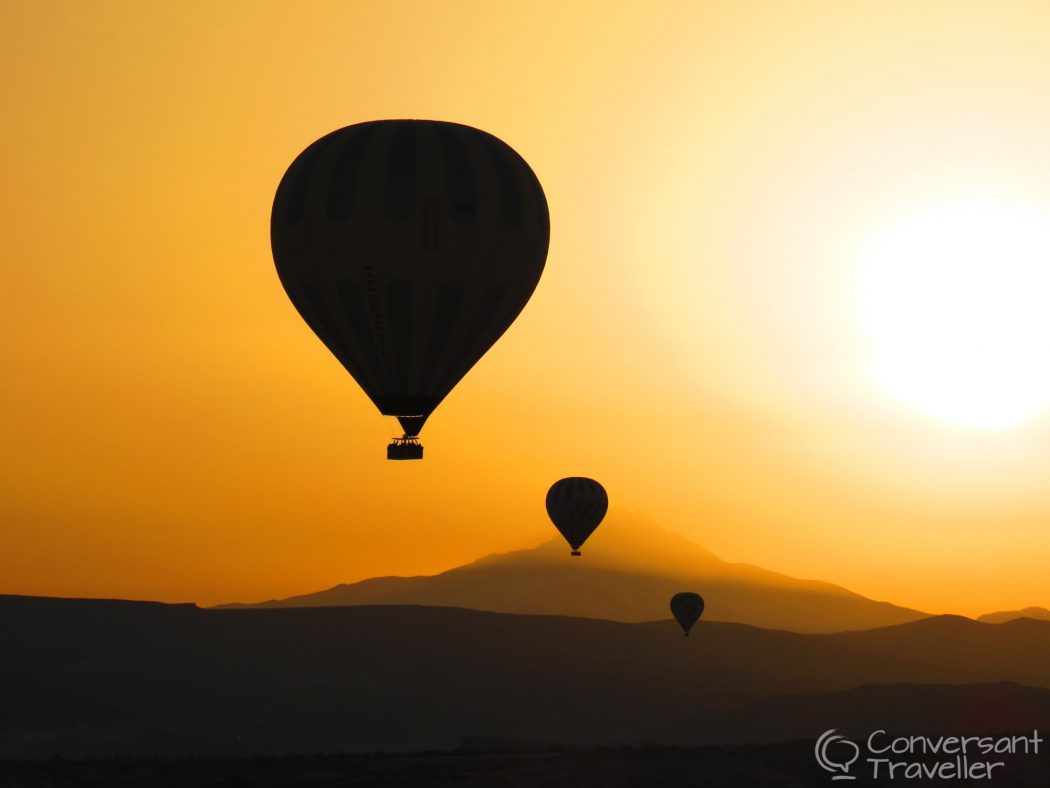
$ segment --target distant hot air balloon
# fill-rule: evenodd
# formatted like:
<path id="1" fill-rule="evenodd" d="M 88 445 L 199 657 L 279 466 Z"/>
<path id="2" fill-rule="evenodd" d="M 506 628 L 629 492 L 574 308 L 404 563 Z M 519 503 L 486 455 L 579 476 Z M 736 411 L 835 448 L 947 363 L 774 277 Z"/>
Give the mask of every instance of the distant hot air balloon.
<path id="1" fill-rule="evenodd" d="M 546 496 L 546 509 L 551 520 L 572 548 L 571 556 L 580 556 L 579 549 L 604 518 L 608 508 L 608 497 L 602 485 L 591 479 L 583 477 L 567 477 L 553 484 Z"/>
<path id="2" fill-rule="evenodd" d="M 271 217 L 271 244 L 279 278 L 299 314 L 385 415 L 396 416 L 405 434 L 388 446 L 389 459 L 422 459 L 418 435 L 428 417 L 455 385 L 506 330 L 531 297 L 543 270 L 549 243 L 549 215 L 544 193 L 534 173 L 516 152 L 494 136 L 468 126 L 438 121 L 391 120 L 355 124 L 328 134 L 307 147 L 290 166 L 277 189 Z"/>
<path id="3" fill-rule="evenodd" d="M 690 592 L 681 592 L 674 595 L 670 602 L 670 608 L 673 615 L 682 628 L 684 636 L 688 637 L 691 628 L 699 619 L 704 611 L 705 605 L 703 598 L 698 594 Z"/>

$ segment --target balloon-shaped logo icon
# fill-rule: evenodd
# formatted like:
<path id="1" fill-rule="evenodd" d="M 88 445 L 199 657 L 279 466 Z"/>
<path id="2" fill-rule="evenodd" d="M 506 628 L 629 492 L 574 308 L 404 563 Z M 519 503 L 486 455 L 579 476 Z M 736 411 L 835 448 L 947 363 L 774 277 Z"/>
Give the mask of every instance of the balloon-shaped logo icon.
<path id="1" fill-rule="evenodd" d="M 815 756 L 818 763 L 825 770 L 833 773 L 832 780 L 853 780 L 856 776 L 848 774 L 849 768 L 859 757 L 860 751 L 858 746 L 851 740 L 837 733 L 837 729 L 830 729 L 820 736 L 815 745 Z"/>

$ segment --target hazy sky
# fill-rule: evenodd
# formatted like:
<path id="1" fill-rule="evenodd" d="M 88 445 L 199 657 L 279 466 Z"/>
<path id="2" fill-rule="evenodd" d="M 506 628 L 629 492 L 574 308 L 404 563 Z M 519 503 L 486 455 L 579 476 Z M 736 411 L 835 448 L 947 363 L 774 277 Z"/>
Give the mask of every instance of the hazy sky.
<path id="1" fill-rule="evenodd" d="M 374 575 L 432 573 L 486 553 L 533 545 L 552 534 L 542 503 L 548 484 L 567 474 L 601 479 L 615 505 L 644 513 L 721 555 L 927 610 L 970 613 L 1050 602 L 1050 412 L 1042 409 L 1047 337 L 1031 322 L 995 332 L 1041 299 L 1042 233 L 1050 207 L 1050 8 L 1043 2 L 439 2 L 7 2 L 0 36 L 3 259 L 0 298 L 0 592 L 222 602 L 292 595 Z M 349 123 L 405 116 L 473 124 L 507 141 L 532 165 L 547 193 L 553 230 L 547 268 L 530 305 L 427 422 L 423 463 L 386 462 L 390 427 L 296 314 L 276 277 L 268 242 L 273 191 L 288 164 L 313 139 Z M 965 305 L 973 332 L 949 331 L 923 345 L 921 325 L 951 325 L 939 310 L 954 286 L 953 264 L 970 250 L 968 282 L 999 300 Z M 1037 397 L 1019 418 L 993 394 L 980 400 L 978 425 L 947 419 L 989 379 Z M 888 248 L 898 269 L 888 291 L 913 293 L 910 303 L 869 303 Z M 994 204 L 1007 217 L 973 241 L 964 208 Z M 1000 247 L 1020 214 L 1034 241 Z M 899 378 L 880 380 L 879 353 L 889 353 Z M 1000 359 L 1019 359 L 1030 375 L 1013 378 Z M 933 248 L 941 267 L 915 275 Z"/>

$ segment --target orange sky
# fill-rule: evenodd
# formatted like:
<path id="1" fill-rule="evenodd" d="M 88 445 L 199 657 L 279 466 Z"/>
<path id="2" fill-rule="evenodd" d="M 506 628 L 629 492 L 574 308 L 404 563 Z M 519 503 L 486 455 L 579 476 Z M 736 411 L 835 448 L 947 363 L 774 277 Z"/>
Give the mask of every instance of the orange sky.
<path id="1" fill-rule="evenodd" d="M 535 544 L 552 533 L 542 507 L 546 488 L 559 476 L 582 473 L 602 480 L 613 502 L 683 532 L 723 558 L 838 583 L 869 596 L 934 611 L 973 613 L 1050 602 L 1050 413 L 991 432 L 950 426 L 898 403 L 872 382 L 855 299 L 860 249 L 881 228 L 948 195 L 1003 195 L 1050 207 L 1050 9 L 1042 2 L 619 3 L 99 2 L 8 2 L 1 37 L 3 285 L 0 289 L 0 592 L 223 602 L 293 595 L 378 574 L 428 574 L 486 553 Z M 389 426 L 290 307 L 268 250 L 273 191 L 288 164 L 308 142 L 342 125 L 390 116 L 455 120 L 495 133 L 527 158 L 546 190 L 552 221 L 551 251 L 541 285 L 515 325 L 444 402 L 424 430 L 425 462 L 389 463 L 383 457 Z"/>

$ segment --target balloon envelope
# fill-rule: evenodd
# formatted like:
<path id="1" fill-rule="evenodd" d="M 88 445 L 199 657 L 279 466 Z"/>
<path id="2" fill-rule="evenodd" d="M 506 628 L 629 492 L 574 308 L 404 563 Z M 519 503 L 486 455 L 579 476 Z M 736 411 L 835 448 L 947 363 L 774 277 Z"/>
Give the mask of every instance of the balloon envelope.
<path id="1" fill-rule="evenodd" d="M 703 598 L 698 594 L 690 592 L 682 592 L 674 595 L 670 602 L 670 608 L 674 617 L 682 628 L 684 635 L 688 636 L 691 628 L 698 621 L 704 610 L 705 606 Z"/>
<path id="2" fill-rule="evenodd" d="M 597 481 L 584 477 L 567 477 L 553 484 L 546 496 L 546 509 L 551 520 L 572 548 L 572 555 L 578 556 L 580 547 L 603 520 L 608 508 L 608 499 L 606 491 Z"/>
<path id="3" fill-rule="evenodd" d="M 438 121 L 394 120 L 356 124 L 337 130 L 311 144 L 296 158 L 278 185 L 271 217 L 271 244 L 278 275 L 292 303 L 309 326 L 384 414 L 397 417 L 408 440 L 415 440 L 431 412 L 516 318 L 534 291 L 544 267 L 549 241 L 549 214 L 543 190 L 529 166 L 513 149 L 492 135 L 467 126 Z"/>

